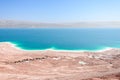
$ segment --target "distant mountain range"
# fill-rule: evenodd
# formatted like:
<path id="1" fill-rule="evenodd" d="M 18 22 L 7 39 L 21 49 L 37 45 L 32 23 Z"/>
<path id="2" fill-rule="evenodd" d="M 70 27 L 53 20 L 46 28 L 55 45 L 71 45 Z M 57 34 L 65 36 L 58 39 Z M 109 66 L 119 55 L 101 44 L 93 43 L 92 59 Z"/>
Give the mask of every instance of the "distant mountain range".
<path id="1" fill-rule="evenodd" d="M 37 22 L 23 21 L 8 20 L 0 20 L 0 27 L 9 27 L 7 28 L 12 27 L 10 28 L 15 27 L 19 27 L 17 28 L 22 27 L 28 28 L 31 27 L 31 28 L 34 27 L 32 28 L 37 27 L 35 28 L 40 27 L 120 27 L 120 21 L 107 21 L 101 22 L 103 21 L 99 22 L 101 21 L 96 22 L 98 21 L 94 22 L 90 21 L 92 22 L 83 22 L 69 23 L 43 23 Z"/>

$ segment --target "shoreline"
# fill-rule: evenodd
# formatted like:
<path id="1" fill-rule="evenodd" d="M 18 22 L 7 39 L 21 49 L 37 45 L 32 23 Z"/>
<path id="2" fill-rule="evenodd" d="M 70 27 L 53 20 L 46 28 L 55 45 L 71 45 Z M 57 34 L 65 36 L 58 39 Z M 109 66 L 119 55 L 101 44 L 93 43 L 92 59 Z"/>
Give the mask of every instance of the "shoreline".
<path id="1" fill-rule="evenodd" d="M 107 47 L 102 49 L 96 50 L 69 50 L 55 49 L 54 47 L 46 49 L 40 50 L 42 49 L 31 50 L 25 49 L 19 46 L 18 45 L 17 43 L 6 41 L 8 42 L 0 42 L 1 45 L 1 43 L 4 44 L 5 43 L 10 45 L 16 49 L 24 51 L 49 51 L 62 52 L 103 52 L 115 49 L 120 49 L 118 48 Z"/>
<path id="2" fill-rule="evenodd" d="M 104 50 L 97 52 L 83 51 L 85 52 L 77 51 L 78 52 L 73 51 L 69 51 L 61 50 L 63 51 L 50 49 L 48 50 L 26 50 L 22 49 L 19 47 L 17 47 L 17 44 L 13 44 L 10 42 L 1 42 L 0 45 L 0 76 L 4 76 L 2 77 L 0 77 L 2 80 L 17 80 L 21 79 L 22 80 L 24 79 L 29 80 L 33 80 L 37 79 L 38 80 L 71 80 L 91 80 L 95 78 L 98 78 L 95 80 L 100 80 L 98 79 L 104 80 L 106 79 L 102 79 L 105 75 L 107 79 L 114 79 L 118 80 L 119 80 L 119 76 L 117 79 L 116 78 L 115 76 L 111 77 L 108 75 L 120 75 L 117 73 L 120 73 L 120 49 L 108 49 L 108 51 Z M 18 75 L 13 75 L 16 74 Z M 9 77 L 8 75 L 9 73 Z"/>

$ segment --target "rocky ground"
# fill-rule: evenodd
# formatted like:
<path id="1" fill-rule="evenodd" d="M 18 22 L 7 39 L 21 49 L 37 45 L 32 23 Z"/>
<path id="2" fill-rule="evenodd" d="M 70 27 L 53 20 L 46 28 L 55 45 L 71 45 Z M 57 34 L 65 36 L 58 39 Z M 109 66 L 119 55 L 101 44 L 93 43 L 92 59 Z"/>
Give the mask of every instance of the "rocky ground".
<path id="1" fill-rule="evenodd" d="M 113 74 L 100 77 L 87 79 L 82 79 L 85 80 L 120 80 L 120 73 L 116 73 L 118 74 Z"/>
<path id="2" fill-rule="evenodd" d="M 3 80 L 120 80 L 120 50 L 118 49 L 112 49 L 100 52 L 71 52 L 53 51 L 49 50 L 43 51 L 25 51 L 15 48 L 15 46 L 11 44 L 7 43 L 0 43 L 0 79 Z"/>

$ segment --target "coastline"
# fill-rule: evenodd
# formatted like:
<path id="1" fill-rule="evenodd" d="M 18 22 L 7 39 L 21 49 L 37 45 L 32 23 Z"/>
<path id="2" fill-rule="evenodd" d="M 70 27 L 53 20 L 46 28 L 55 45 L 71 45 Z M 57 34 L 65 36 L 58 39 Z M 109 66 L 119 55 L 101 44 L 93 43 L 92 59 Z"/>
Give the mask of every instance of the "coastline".
<path id="1" fill-rule="evenodd" d="M 109 51 L 115 49 L 120 49 L 118 48 L 106 47 L 101 49 L 95 50 L 69 50 L 57 49 L 53 47 L 52 48 L 44 49 L 40 50 L 42 49 L 29 50 L 31 49 L 25 49 L 17 45 L 19 45 L 19 44 L 14 42 L 10 42 L 8 41 L 6 42 L 0 42 L 0 44 L 3 43 L 2 44 L 6 43 L 4 44 L 9 44 L 10 45 L 16 49 L 24 51 L 48 51 L 49 49 L 49 51 L 62 52 L 102 52 Z"/>
<path id="2" fill-rule="evenodd" d="M 101 79 L 102 78 L 100 77 L 109 76 L 107 77 L 105 78 L 110 78 L 112 79 L 117 78 L 113 76 L 112 78 L 108 75 L 113 75 L 111 74 L 118 75 L 116 74 L 120 73 L 120 49 L 114 49 L 102 50 L 102 52 L 98 51 L 100 52 L 81 51 L 68 51 L 62 50 L 64 51 L 58 50 L 49 49 L 45 50 L 25 50 L 20 48 L 15 44 L 10 43 L 12 42 L 1 42 L 0 45 L 0 78 L 3 80 L 20 80 L 21 77 L 21 80 L 44 80 L 85 80 L 91 80 L 95 78 L 97 78 L 102 80 L 106 80 L 105 79 Z M 119 80 L 119 78 L 115 80 Z"/>

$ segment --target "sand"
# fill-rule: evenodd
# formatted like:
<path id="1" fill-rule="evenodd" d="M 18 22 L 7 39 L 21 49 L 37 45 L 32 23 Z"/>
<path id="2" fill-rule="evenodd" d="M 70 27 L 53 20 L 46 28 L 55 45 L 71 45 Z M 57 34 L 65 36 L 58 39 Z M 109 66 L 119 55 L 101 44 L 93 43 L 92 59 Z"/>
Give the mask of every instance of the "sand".
<path id="1" fill-rule="evenodd" d="M 0 44 L 0 80 L 120 80 L 120 49 L 111 49 L 98 52 L 90 52 L 86 51 L 82 52 L 78 52 L 60 51 L 47 50 L 41 51 L 29 51 L 20 49 L 16 47 L 15 46 L 15 45 L 8 43 L 3 43 L 5 42 L 1 43 Z"/>

